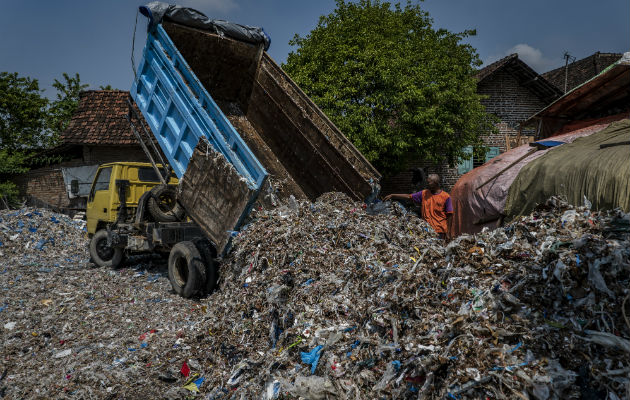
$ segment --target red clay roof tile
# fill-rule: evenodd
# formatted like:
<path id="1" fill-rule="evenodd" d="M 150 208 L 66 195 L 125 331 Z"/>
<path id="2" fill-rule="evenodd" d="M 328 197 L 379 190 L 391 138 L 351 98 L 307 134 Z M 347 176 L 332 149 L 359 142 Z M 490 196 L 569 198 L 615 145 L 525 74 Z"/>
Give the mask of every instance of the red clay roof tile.
<path id="1" fill-rule="evenodd" d="M 125 116 L 128 112 L 127 99 L 129 95 L 129 91 L 111 90 L 89 90 L 81 93 L 78 107 L 65 131 L 60 135 L 61 143 L 65 145 L 69 144 L 92 145 L 136 145 L 137 141 Z M 149 129 L 140 112 L 134 104 L 137 112 L 146 128 Z"/>

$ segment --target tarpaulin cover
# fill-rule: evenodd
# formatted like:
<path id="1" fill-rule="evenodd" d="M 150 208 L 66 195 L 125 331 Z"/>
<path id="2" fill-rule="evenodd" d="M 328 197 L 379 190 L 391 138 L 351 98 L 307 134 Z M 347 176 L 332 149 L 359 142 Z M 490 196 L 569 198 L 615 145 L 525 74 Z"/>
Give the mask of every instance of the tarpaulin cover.
<path id="1" fill-rule="evenodd" d="M 82 197 L 88 197 L 94 177 L 98 169 L 99 165 L 91 165 L 93 166 L 69 167 L 65 167 L 61 168 L 63 178 L 69 198 Z M 73 180 L 78 180 L 78 187 L 79 191 L 76 195 L 71 192 L 71 184 Z"/>
<path id="2" fill-rule="evenodd" d="M 570 204 L 581 205 L 585 196 L 592 204 L 593 209 L 612 209 L 620 207 L 625 211 L 630 211 L 630 145 L 621 143 L 630 141 L 630 119 L 611 123 L 606 129 L 557 148 L 524 166 L 510 187 L 505 208 L 506 215 L 512 216 L 530 213 L 536 205 L 542 203 L 552 195 L 564 195 Z M 600 145 L 619 144 L 601 149 Z"/>
<path id="3" fill-rule="evenodd" d="M 480 167 L 474 169 L 461 177 L 452 189 L 451 196 L 454 208 L 454 215 L 450 228 L 451 234 L 456 236 L 465 233 L 476 233 L 481 231 L 484 227 L 497 228 L 501 222 L 509 188 L 523 167 L 550 151 L 555 151 L 563 146 L 535 151 L 505 171 L 478 190 L 476 189 L 494 176 L 535 148 L 527 144 L 501 154 Z M 578 138 L 592 134 L 609 126 L 610 121 L 606 119 L 601 121 L 592 121 L 590 126 L 552 137 L 554 141 L 569 143 Z"/>
<path id="4" fill-rule="evenodd" d="M 150 28 L 159 23 L 164 19 L 191 27 L 205 30 L 227 36 L 237 40 L 255 44 L 262 43 L 267 51 L 271 43 L 271 39 L 262 28 L 249 26 L 216 19 L 211 19 L 201 12 L 191 8 L 155 1 L 139 7 L 140 12 L 149 19 L 149 26 Z"/>

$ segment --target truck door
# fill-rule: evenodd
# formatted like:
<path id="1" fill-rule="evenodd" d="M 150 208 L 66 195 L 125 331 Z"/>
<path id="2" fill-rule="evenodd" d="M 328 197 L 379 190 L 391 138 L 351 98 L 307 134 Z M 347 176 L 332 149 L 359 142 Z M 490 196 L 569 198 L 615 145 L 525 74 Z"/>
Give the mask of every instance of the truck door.
<path id="1" fill-rule="evenodd" d="M 99 221 L 114 222 L 110 221 L 111 207 L 110 201 L 111 197 L 110 188 L 110 183 L 112 171 L 112 167 L 110 166 L 98 170 L 88 198 L 87 209 L 87 223 L 88 233 L 92 234 L 96 232 L 96 227 Z"/>

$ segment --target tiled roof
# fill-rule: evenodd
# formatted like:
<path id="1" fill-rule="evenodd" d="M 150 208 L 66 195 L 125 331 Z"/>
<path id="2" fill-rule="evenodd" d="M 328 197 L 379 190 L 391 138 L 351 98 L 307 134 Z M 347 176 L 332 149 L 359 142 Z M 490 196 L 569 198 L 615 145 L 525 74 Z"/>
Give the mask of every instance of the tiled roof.
<path id="1" fill-rule="evenodd" d="M 479 81 L 481 81 L 495 72 L 508 63 L 518 58 L 518 54 L 514 53 L 489 65 L 479 70 L 475 76 Z"/>
<path id="2" fill-rule="evenodd" d="M 137 140 L 131 131 L 130 126 L 125 116 L 128 112 L 127 99 L 129 95 L 129 91 L 111 90 L 90 90 L 81 92 L 78 106 L 66 130 L 59 136 L 63 145 L 71 144 L 88 145 L 138 145 Z M 142 118 L 142 116 L 136 106 L 136 113 Z"/>
<path id="3" fill-rule="evenodd" d="M 604 53 L 598 52 L 590 56 L 572 63 L 568 64 L 567 88 L 567 92 L 592 78 L 600 73 L 610 65 L 619 60 L 623 55 L 619 53 Z M 542 74 L 543 77 L 553 84 L 564 93 L 565 83 L 565 65 Z"/>
<path id="4" fill-rule="evenodd" d="M 559 97 L 562 93 L 561 91 L 536 72 L 524 62 L 518 58 L 518 54 L 514 53 L 485 67 L 477 72 L 476 76 L 479 84 L 498 71 L 505 71 L 511 74 L 515 77 L 519 84 L 525 87 L 531 91 L 542 100 L 549 103 Z"/>

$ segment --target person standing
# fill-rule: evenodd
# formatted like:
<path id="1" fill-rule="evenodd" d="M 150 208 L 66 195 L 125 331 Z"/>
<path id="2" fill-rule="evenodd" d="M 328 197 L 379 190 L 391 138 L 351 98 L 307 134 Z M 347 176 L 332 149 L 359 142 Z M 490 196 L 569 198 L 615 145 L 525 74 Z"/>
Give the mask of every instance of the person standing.
<path id="1" fill-rule="evenodd" d="M 452 202 L 449 194 L 440 188 L 440 177 L 436 174 L 430 174 L 427 179 L 427 189 L 411 194 L 393 194 L 387 195 L 384 199 L 385 201 L 394 200 L 410 200 L 419 205 L 420 205 L 422 218 L 426 220 L 433 228 L 440 238 L 445 239 L 449 238 L 448 230 L 453 214 Z"/>

